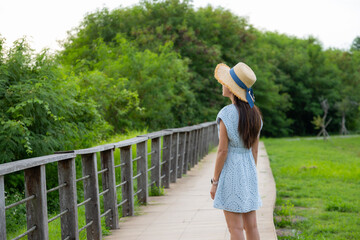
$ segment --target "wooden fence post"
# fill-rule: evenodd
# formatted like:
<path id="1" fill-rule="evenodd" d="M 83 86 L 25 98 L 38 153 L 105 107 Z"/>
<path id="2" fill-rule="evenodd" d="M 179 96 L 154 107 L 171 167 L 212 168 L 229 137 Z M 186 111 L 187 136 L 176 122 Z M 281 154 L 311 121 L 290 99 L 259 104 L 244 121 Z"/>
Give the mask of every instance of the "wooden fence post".
<path id="1" fill-rule="evenodd" d="M 208 148 L 206 152 L 208 153 L 210 150 L 211 147 L 212 149 L 212 133 L 211 128 L 212 130 L 212 125 L 211 125 L 209 126 L 208 127 L 208 136 L 209 142 L 207 148 Z"/>
<path id="2" fill-rule="evenodd" d="M 183 173 L 186 174 L 188 170 L 189 169 L 191 164 L 190 162 L 191 142 L 191 131 L 187 131 L 189 132 L 186 132 L 186 144 L 185 148 L 186 146 L 185 157 L 185 162 L 184 169 Z"/>
<path id="3" fill-rule="evenodd" d="M 101 164 L 102 169 L 109 169 L 102 173 L 102 181 L 103 191 L 109 191 L 103 195 L 104 203 L 104 212 L 110 209 L 112 212 L 106 215 L 106 224 L 109 228 L 114 229 L 119 228 L 119 220 L 117 204 L 116 183 L 115 177 L 114 156 L 114 149 L 110 149 L 100 152 Z"/>
<path id="4" fill-rule="evenodd" d="M 216 134 L 215 133 L 215 126 L 217 125 L 211 125 L 210 130 L 211 128 L 211 137 L 212 149 L 215 145 L 215 138 Z"/>
<path id="5" fill-rule="evenodd" d="M 66 183 L 66 186 L 59 189 L 60 212 L 69 211 L 61 217 L 61 231 L 62 239 L 67 238 L 77 240 L 79 239 L 78 228 L 78 211 L 77 204 L 76 179 L 76 175 L 75 158 L 63 160 L 58 162 L 58 181 L 59 185 Z"/>
<path id="6" fill-rule="evenodd" d="M 210 125 L 206 127 L 207 131 L 207 148 L 206 153 L 208 153 L 212 144 L 211 129 L 211 125 Z"/>
<path id="7" fill-rule="evenodd" d="M 217 139 L 218 141 L 217 132 L 217 126 L 215 123 L 213 126 L 213 146 L 217 146 Z"/>
<path id="8" fill-rule="evenodd" d="M 170 165 L 171 167 L 171 171 L 172 171 L 170 175 L 171 177 L 170 181 L 173 183 L 176 183 L 177 177 L 178 168 L 178 164 L 179 144 L 179 134 L 178 132 L 174 132 L 172 135 L 172 143 L 171 154 L 171 158 L 172 160 Z"/>
<path id="9" fill-rule="evenodd" d="M 126 202 L 123 206 L 123 216 L 133 216 L 134 214 L 134 200 L 133 196 L 134 192 L 133 185 L 133 170 L 131 145 L 127 146 L 125 146 L 120 148 L 121 159 L 121 163 L 125 163 L 125 166 L 121 167 L 121 170 L 122 182 L 126 181 L 126 182 L 122 187 L 122 200 L 128 199 L 127 200 L 127 204 Z"/>
<path id="10" fill-rule="evenodd" d="M 140 190 L 142 191 L 138 193 L 138 198 L 139 202 L 143 203 L 147 203 L 148 201 L 148 171 L 147 150 L 147 139 L 143 142 L 137 143 L 137 157 L 141 157 L 137 160 L 137 173 L 141 173 L 141 174 L 138 179 L 138 190 L 142 189 Z"/>
<path id="11" fill-rule="evenodd" d="M 45 165 L 41 165 L 39 166 L 30 168 L 24 170 L 25 180 L 25 196 L 28 197 L 35 195 L 35 198 L 31 200 L 26 203 L 27 215 L 27 226 L 28 230 L 35 226 L 36 226 L 36 229 L 28 234 L 28 240 L 36 240 L 41 239 L 48 240 L 48 226 L 47 203 L 47 197 L 46 180 Z"/>
<path id="12" fill-rule="evenodd" d="M 208 126 L 206 126 L 202 128 L 203 133 L 202 140 L 202 157 L 204 157 L 207 153 L 208 148 L 207 150 L 207 148 L 209 140 L 208 137 Z"/>
<path id="13" fill-rule="evenodd" d="M 191 146 L 191 162 L 190 169 L 194 167 L 195 166 L 195 162 L 196 146 L 197 141 L 196 140 L 196 129 L 194 129 L 190 132 L 192 132 L 191 143 L 192 141 Z"/>
<path id="14" fill-rule="evenodd" d="M 209 127 L 207 126 L 206 125 L 203 129 L 204 133 L 203 140 L 202 138 L 203 146 L 203 154 L 201 155 L 205 156 L 207 154 L 208 150 L 209 141 L 210 139 L 208 138 L 209 134 L 208 133 Z"/>
<path id="15" fill-rule="evenodd" d="M 196 132 L 197 134 L 197 138 L 196 138 L 197 140 L 195 148 L 195 165 L 197 165 L 199 161 L 200 157 L 201 147 L 201 133 L 202 135 L 201 130 L 202 132 L 201 128 L 197 128 Z"/>
<path id="16" fill-rule="evenodd" d="M 210 125 L 207 127 L 208 131 L 208 150 L 205 152 L 208 153 L 210 149 L 210 147 L 211 149 L 213 144 L 212 131 L 212 125 Z"/>
<path id="17" fill-rule="evenodd" d="M 197 161 L 196 163 L 197 159 L 196 154 L 197 148 L 198 142 L 199 144 L 198 138 L 199 134 L 198 136 L 198 131 L 195 127 L 194 134 L 194 142 L 193 157 L 193 163 L 191 167 L 192 168 L 196 165 Z"/>
<path id="18" fill-rule="evenodd" d="M 200 160 L 201 160 L 204 146 L 203 144 L 203 140 L 204 134 L 203 127 L 202 127 L 198 129 L 198 133 L 199 137 L 198 138 L 198 142 L 197 146 L 198 146 L 196 150 L 197 154 L 196 153 L 196 157 L 197 155 L 196 162 L 197 165 Z"/>
<path id="19" fill-rule="evenodd" d="M 169 188 L 170 186 L 170 175 L 171 161 L 170 156 L 171 152 L 172 134 L 168 134 L 163 136 L 163 150 L 162 167 L 161 185 L 165 187 L 165 188 Z"/>
<path id="20" fill-rule="evenodd" d="M 179 153 L 180 155 L 178 161 L 179 168 L 177 174 L 178 172 L 178 178 L 182 178 L 182 176 L 184 169 L 184 165 L 186 146 L 186 132 L 180 132 L 179 135 Z"/>
<path id="21" fill-rule="evenodd" d="M 6 221 L 5 204 L 5 196 L 4 191 L 5 193 L 4 180 L 4 176 L 2 175 L 0 175 L 0 239 L 7 239 L 6 236 Z"/>
<path id="22" fill-rule="evenodd" d="M 92 199 L 85 204 L 85 208 L 86 224 L 90 224 L 91 221 L 93 223 L 86 228 L 87 234 L 87 239 L 102 239 L 100 212 L 99 194 L 98 181 L 97 164 L 96 157 L 96 153 L 92 153 L 88 154 L 84 154 L 80 156 L 82 156 L 82 170 L 83 176 L 91 176 L 83 181 L 84 191 L 84 197 L 85 201 L 88 199 Z"/>
<path id="23" fill-rule="evenodd" d="M 161 175 L 160 168 L 161 170 L 160 160 L 161 150 L 160 137 L 156 137 L 151 140 L 151 151 L 153 151 L 153 153 L 151 155 L 151 163 L 152 167 L 154 167 L 151 172 L 151 181 L 155 183 L 155 186 L 160 187 L 161 179 Z"/>
<path id="24" fill-rule="evenodd" d="M 204 153 L 204 128 L 202 125 L 201 128 L 199 130 L 199 146 L 198 153 L 199 151 L 198 157 L 199 155 L 198 160 L 199 162 L 202 158 Z"/>

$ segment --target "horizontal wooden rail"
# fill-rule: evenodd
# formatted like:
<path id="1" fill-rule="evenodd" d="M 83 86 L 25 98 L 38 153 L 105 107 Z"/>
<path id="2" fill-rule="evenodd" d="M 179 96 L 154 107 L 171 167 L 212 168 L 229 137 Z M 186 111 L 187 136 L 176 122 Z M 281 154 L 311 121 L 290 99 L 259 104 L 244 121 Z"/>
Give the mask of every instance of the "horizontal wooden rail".
<path id="1" fill-rule="evenodd" d="M 118 209 L 122 208 L 122 216 L 134 216 L 134 197 L 141 203 L 148 203 L 149 188 L 158 187 L 169 188 L 170 182 L 174 182 L 194 166 L 207 154 L 210 148 L 218 144 L 216 122 L 207 122 L 198 125 L 167 129 L 142 135 L 129 139 L 114 143 L 83 149 L 56 152 L 51 155 L 21 160 L 0 165 L 0 239 L 6 239 L 6 211 L 21 204 L 26 204 L 27 214 L 27 231 L 16 237 L 16 239 L 27 236 L 29 240 L 36 239 L 49 239 L 48 224 L 57 219 L 61 219 L 61 231 L 62 239 L 78 239 L 81 231 L 86 230 L 87 239 L 102 239 L 101 224 L 101 218 L 104 217 L 108 227 L 115 229 L 119 227 Z M 25 198 L 19 201 L 5 206 L 5 191 L 4 176 L 23 170 L 25 177 Z M 60 213 L 48 220 L 47 205 L 47 194 L 59 190 Z M 58 163 L 58 186 L 47 190 L 45 166 L 50 163 Z M 85 214 L 86 224 L 79 229 L 78 222 L 78 208 L 85 206 Z M 83 184 L 83 192 L 84 200 L 78 204 L 77 190 L 76 183 Z M 75 160 L 77 156 L 81 156 L 81 162 L 76 162 L 82 166 L 82 175 L 76 178 L 76 167 Z M 114 153 L 116 149 L 120 149 L 120 159 L 114 159 Z M 119 168 L 121 172 L 121 180 L 114 171 Z M 117 196 L 117 191 L 121 187 L 121 200 Z M 134 145 L 136 145 L 136 154 L 132 150 Z M 101 214 L 100 205 L 105 206 Z M 148 150 L 148 141 L 152 143 Z M 99 187 L 101 177 L 102 188 Z M 101 193 L 98 189 L 103 189 Z"/>

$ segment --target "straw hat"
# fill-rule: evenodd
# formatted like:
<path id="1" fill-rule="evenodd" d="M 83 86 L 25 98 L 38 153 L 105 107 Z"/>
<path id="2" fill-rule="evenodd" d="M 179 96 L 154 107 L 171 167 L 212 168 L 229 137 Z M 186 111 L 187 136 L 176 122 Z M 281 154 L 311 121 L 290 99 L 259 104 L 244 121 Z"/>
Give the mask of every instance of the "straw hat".
<path id="1" fill-rule="evenodd" d="M 240 99 L 246 102 L 248 102 L 251 108 L 254 106 L 255 98 L 251 86 L 256 82 L 256 76 L 252 69 L 249 66 L 242 62 L 240 62 L 232 68 L 228 67 L 225 63 L 221 63 L 216 66 L 214 75 L 218 82 L 225 86 L 235 95 Z"/>

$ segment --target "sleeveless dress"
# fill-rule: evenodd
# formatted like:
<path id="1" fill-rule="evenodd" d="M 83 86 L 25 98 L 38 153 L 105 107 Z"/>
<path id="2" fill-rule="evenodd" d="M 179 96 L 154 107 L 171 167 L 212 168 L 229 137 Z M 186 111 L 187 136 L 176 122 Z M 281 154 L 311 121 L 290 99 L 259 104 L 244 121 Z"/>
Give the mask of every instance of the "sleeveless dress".
<path id="1" fill-rule="evenodd" d="M 238 128 L 239 115 L 236 107 L 233 103 L 222 108 L 219 112 L 216 119 L 218 130 L 218 137 L 220 132 L 220 119 L 222 120 L 226 127 L 228 138 L 229 140 L 227 157 L 220 175 L 217 189 L 214 198 L 213 207 L 233 212 L 243 213 L 259 209 L 262 205 L 262 201 L 258 189 L 258 181 L 257 170 L 251 148 L 249 149 L 245 148 L 242 139 L 239 135 L 237 128 Z M 264 122 L 261 120 L 261 131 Z"/>

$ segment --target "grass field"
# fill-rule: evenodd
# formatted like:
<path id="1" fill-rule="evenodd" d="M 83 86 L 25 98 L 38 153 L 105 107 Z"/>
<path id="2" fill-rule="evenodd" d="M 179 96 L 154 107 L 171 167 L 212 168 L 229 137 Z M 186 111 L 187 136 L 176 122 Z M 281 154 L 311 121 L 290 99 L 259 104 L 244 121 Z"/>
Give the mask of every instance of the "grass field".
<path id="1" fill-rule="evenodd" d="M 263 139 L 269 157 L 272 170 L 276 183 L 277 196 L 274 220 L 278 235 L 278 239 L 318 239 L 341 240 L 360 239 L 360 135 L 346 138 L 332 137 L 326 141 L 319 139 L 298 138 L 276 139 Z"/>

